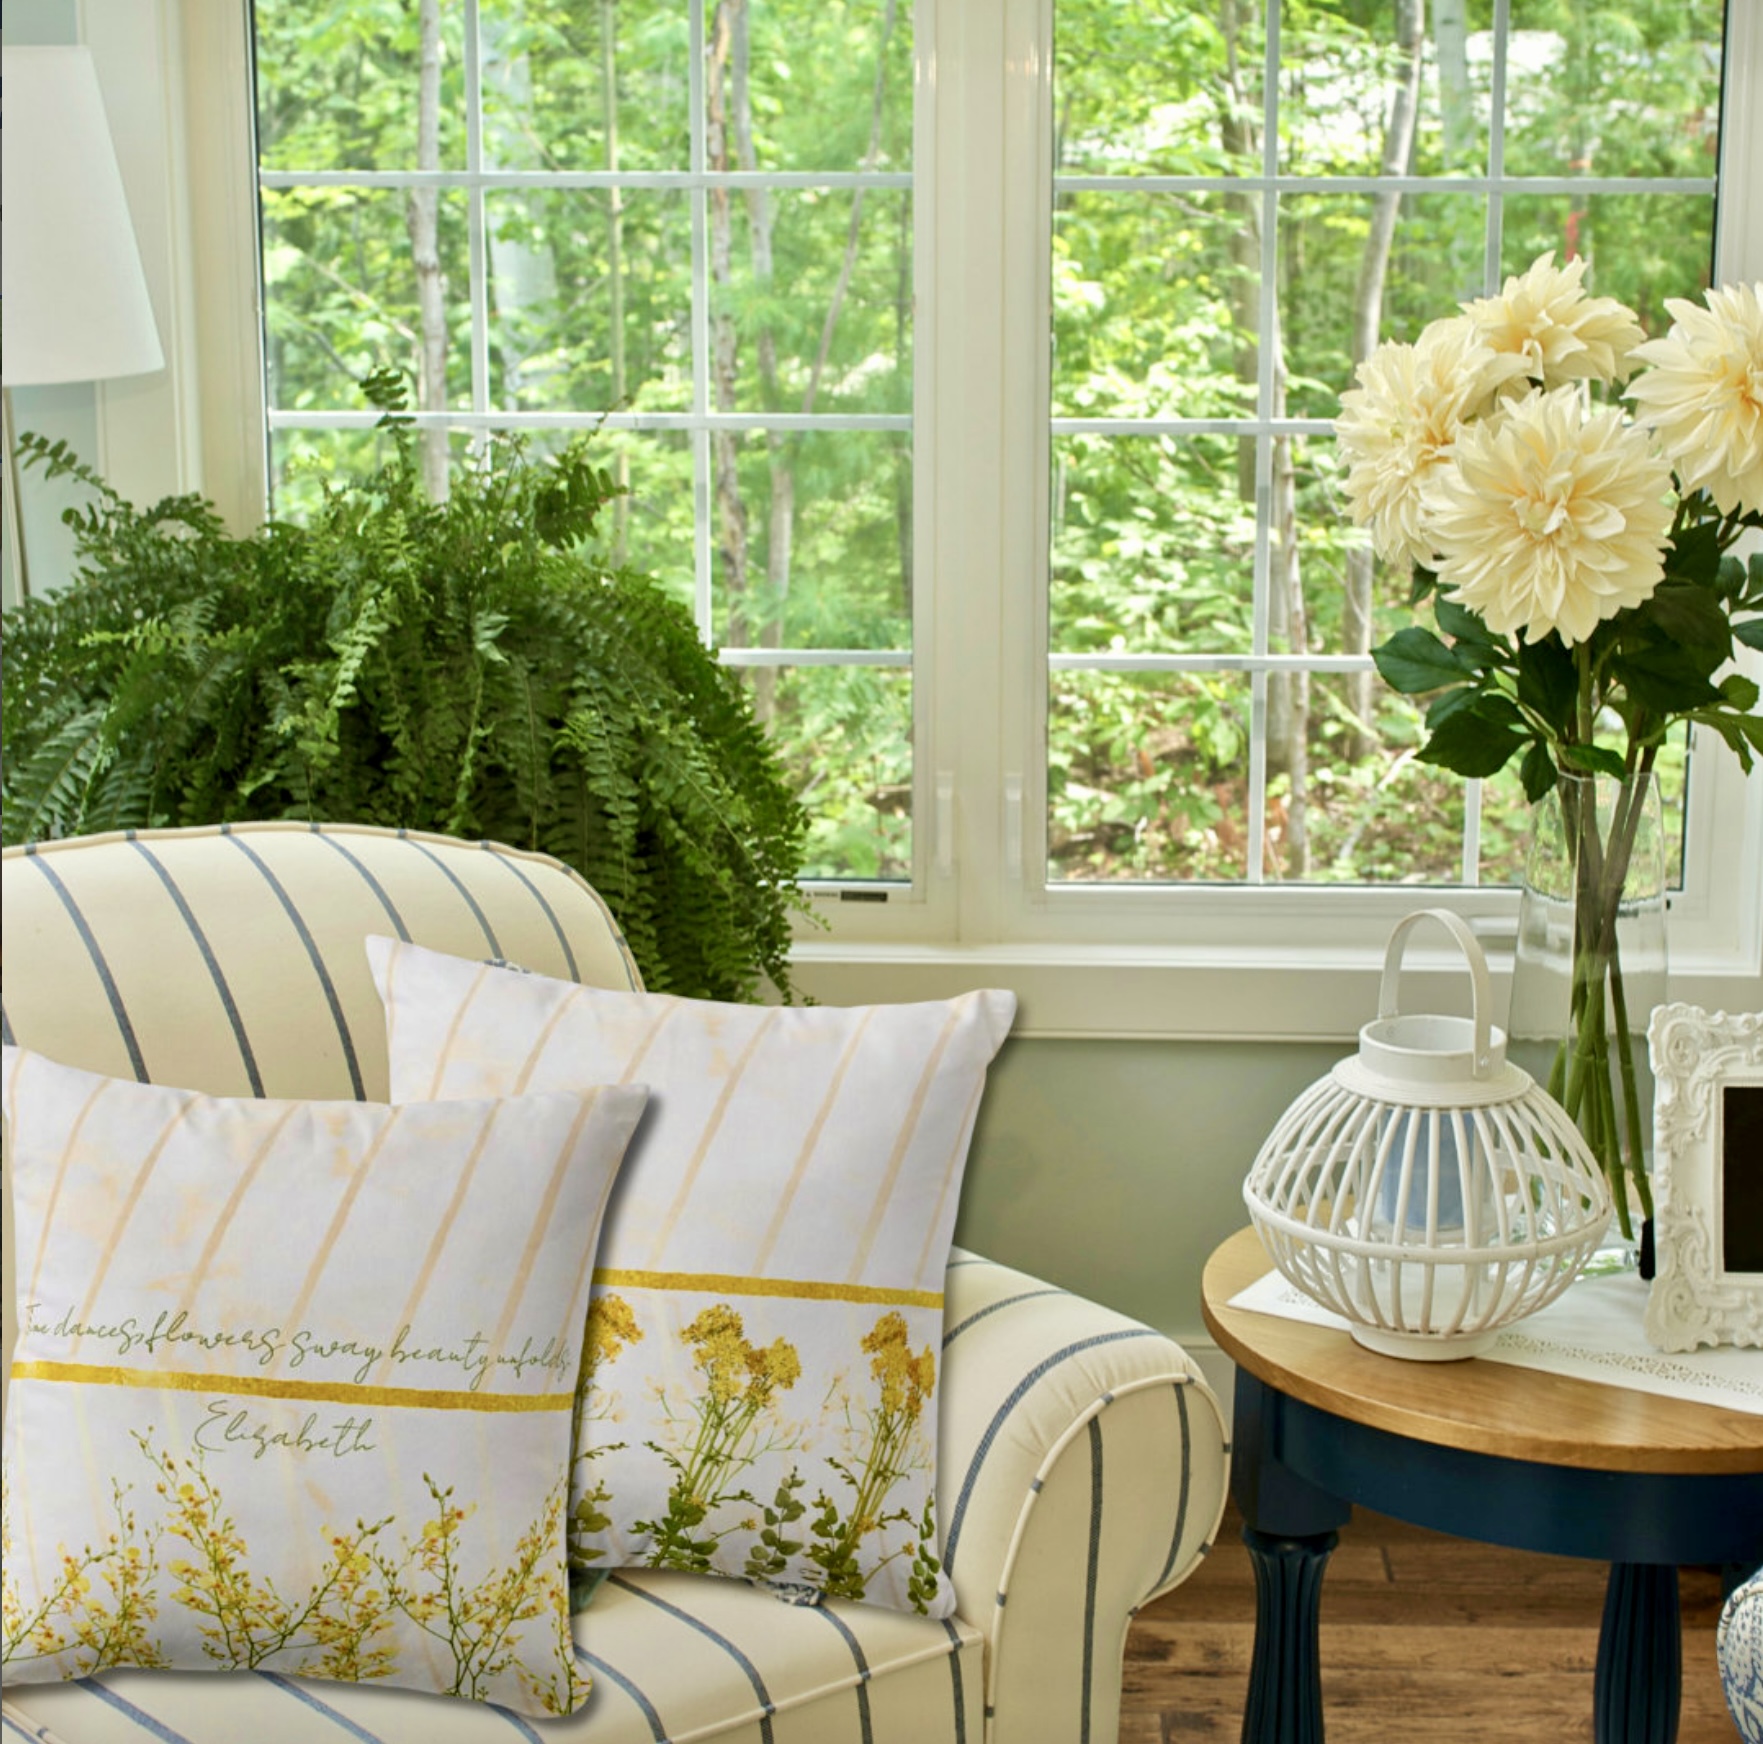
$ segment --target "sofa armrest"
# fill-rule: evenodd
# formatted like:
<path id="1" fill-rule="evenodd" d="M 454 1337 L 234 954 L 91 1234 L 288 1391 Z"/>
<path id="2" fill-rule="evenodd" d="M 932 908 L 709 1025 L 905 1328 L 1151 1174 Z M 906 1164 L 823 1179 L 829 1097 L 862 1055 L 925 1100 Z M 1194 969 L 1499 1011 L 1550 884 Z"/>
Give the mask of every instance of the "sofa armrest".
<path id="1" fill-rule="evenodd" d="M 1034 1278 L 956 1249 L 947 1274 L 939 1430 L 938 1502 L 946 1568 L 956 1591 L 958 1614 L 987 1635 L 986 1734 L 992 1744 L 1059 1744 L 1117 1736 L 1125 1633 L 1138 1607 L 1186 1577 L 1211 1546 L 1227 1496 L 1228 1445 L 1219 1403 L 1182 1347 L 1148 1327 Z"/>

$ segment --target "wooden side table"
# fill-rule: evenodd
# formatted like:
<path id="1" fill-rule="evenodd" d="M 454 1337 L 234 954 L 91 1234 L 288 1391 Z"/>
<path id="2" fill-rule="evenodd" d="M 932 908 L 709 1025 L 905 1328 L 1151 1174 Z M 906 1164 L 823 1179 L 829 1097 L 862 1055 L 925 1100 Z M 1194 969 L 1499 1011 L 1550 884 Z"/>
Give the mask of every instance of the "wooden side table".
<path id="1" fill-rule="evenodd" d="M 1202 1279 L 1205 1324 L 1237 1366 L 1232 1482 L 1256 1574 L 1258 1616 L 1243 1744 L 1322 1744 L 1318 1624 L 1322 1573 L 1353 1503 L 1458 1537 L 1611 1563 L 1594 1686 L 1594 1736 L 1599 1744 L 1673 1744 L 1682 1678 L 1676 1567 L 1683 1564 L 1727 1566 L 1733 1577 L 1763 1561 L 1763 1417 L 1476 1359 L 1439 1363 L 1399 1360 L 1367 1352 L 1342 1331 L 1229 1307 L 1231 1298 L 1272 1268 L 1255 1232 L 1245 1228 L 1214 1251 Z"/>

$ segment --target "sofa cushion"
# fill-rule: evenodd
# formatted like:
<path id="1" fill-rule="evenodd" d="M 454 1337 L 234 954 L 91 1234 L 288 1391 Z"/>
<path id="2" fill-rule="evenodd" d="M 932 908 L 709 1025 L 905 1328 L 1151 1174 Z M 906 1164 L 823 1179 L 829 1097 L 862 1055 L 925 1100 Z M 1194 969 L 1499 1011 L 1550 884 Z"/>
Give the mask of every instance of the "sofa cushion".
<path id="1" fill-rule="evenodd" d="M 509 1093 L 642 1078 L 652 1099 L 615 1188 L 595 1275 L 570 1549 L 586 1559 L 811 1583 L 831 1594 L 947 1616 L 954 1594 L 941 1570 L 933 1493 L 942 1283 L 966 1156 L 985 1076 L 1015 1011 L 1013 994 L 983 991 L 946 1002 L 847 1009 L 754 1007 L 593 989 L 375 938 L 368 951 L 385 1002 L 393 1099 Z"/>
<path id="2" fill-rule="evenodd" d="M 108 1673 L 82 1684 L 8 1690 L 6 1716 L 30 1738 L 44 1725 L 56 1744 L 307 1744 L 333 1739 L 346 1744 L 586 1744 L 867 1744 L 884 1737 L 920 1744 L 978 1744 L 983 1735 L 983 1638 L 961 1620 L 930 1621 L 877 1607 L 830 1601 L 820 1608 L 784 1607 L 738 1583 L 649 1570 L 616 1573 L 575 1626 L 577 1651 L 595 1687 L 585 1707 L 567 1718 L 531 1724 L 498 1708 L 408 1693 L 245 1674 Z"/>
<path id="3" fill-rule="evenodd" d="M 568 1713 L 585 1693 L 569 1648 L 565 1529 L 573 1402 L 594 1241 L 614 1172 L 645 1099 L 635 1086 L 509 1099 L 402 1105 L 230 1099 L 98 1076 L 10 1047 L 2 1058 L 8 1154 L 15 1185 L 20 1330 L 5 1428 L 4 1650 L 6 1682 L 79 1677 L 108 1665 L 235 1669 L 390 1683 L 492 1701 L 535 1714 Z"/>

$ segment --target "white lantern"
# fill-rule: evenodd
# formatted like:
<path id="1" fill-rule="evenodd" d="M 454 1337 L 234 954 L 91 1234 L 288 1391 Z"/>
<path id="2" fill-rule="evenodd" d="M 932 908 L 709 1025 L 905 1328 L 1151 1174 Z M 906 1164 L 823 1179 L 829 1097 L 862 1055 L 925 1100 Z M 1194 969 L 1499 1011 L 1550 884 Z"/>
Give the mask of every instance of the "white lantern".
<path id="1" fill-rule="evenodd" d="M 1491 1023 L 1489 974 L 1479 945 L 1463 920 L 1445 910 L 1422 910 L 1399 921 L 1388 942 L 1376 1020 L 1361 1028 L 1359 1049 L 1296 1099 L 1264 1143 L 1243 1188 L 1250 1216 L 1276 1266 L 1301 1291 L 1348 1320 L 1356 1341 L 1383 1354 L 1431 1359 L 1472 1357 L 1491 1345 L 1499 1329 L 1544 1306 L 1564 1290 L 1596 1249 L 1611 1216 L 1612 1200 L 1598 1163 L 1557 1103 L 1505 1057 L 1506 1035 Z M 1466 957 L 1473 988 L 1472 1018 L 1397 1014 L 1401 957 L 1410 932 L 1426 918 L 1449 929 Z"/>

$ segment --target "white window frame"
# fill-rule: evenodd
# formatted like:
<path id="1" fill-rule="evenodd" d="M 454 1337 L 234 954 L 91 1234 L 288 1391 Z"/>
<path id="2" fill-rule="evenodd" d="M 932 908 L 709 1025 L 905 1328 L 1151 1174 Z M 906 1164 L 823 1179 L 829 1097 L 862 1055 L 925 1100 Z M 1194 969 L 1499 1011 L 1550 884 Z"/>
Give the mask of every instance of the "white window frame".
<path id="1" fill-rule="evenodd" d="M 914 338 L 917 589 L 913 677 L 918 696 L 913 884 L 866 888 L 886 901 L 847 901 L 851 886 L 811 886 L 811 903 L 827 927 L 803 929 L 794 954 L 802 990 L 831 1003 L 937 997 L 980 984 L 1014 987 L 1021 1000 L 1018 1035 L 1287 1040 L 1346 1040 L 1371 1013 L 1384 939 L 1401 913 L 1440 901 L 1469 916 L 1491 943 L 1497 976 L 1515 922 L 1516 894 L 1499 888 L 1046 887 L 1042 867 L 1046 646 L 1051 0 L 918 0 L 916 25 L 915 230 L 919 299 Z M 1763 1009 L 1763 771 L 1748 778 L 1715 742 L 1692 760 L 1685 888 L 1673 903 L 1671 995 L 1722 1010 Z M 222 506 L 237 523 L 250 509 L 249 467 L 236 462 L 238 431 L 264 428 L 259 385 L 236 368 L 257 329 L 255 215 L 236 175 L 190 178 L 191 231 L 204 255 L 196 333 L 206 454 L 225 441 Z M 248 92 L 238 82 L 246 14 L 202 0 L 144 0 L 180 19 L 189 161 L 252 164 Z M 1723 170 L 1763 161 L 1763 8 L 1731 7 Z M 1716 253 L 1719 279 L 1763 279 L 1763 182 L 1728 173 Z M 1448 956 L 1411 955 L 1414 1003 L 1455 1001 L 1460 990 Z M 91 8 L 87 36 L 101 36 L 108 8 Z"/>

